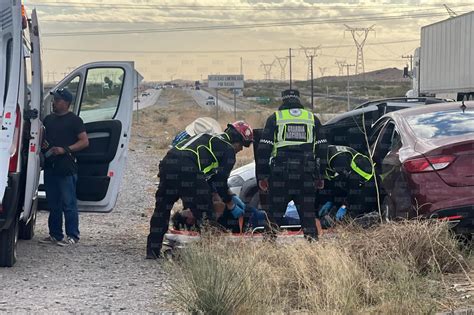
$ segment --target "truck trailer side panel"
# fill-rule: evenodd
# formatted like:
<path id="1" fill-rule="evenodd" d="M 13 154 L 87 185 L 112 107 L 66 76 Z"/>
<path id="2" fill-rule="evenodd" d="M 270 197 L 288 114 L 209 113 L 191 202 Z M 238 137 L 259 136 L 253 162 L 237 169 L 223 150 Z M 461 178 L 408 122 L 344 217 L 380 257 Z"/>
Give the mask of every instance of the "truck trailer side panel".
<path id="1" fill-rule="evenodd" d="M 423 27 L 421 31 L 420 79 L 420 92 L 429 94 L 469 92 L 474 92 L 474 11 L 469 13 Z"/>

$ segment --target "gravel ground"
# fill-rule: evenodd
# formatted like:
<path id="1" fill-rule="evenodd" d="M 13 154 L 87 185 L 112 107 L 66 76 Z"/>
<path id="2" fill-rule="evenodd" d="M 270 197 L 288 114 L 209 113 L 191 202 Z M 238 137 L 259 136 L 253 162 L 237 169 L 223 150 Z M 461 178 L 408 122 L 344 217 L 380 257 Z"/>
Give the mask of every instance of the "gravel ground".
<path id="1" fill-rule="evenodd" d="M 166 273 L 159 262 L 144 259 L 146 239 L 148 224 L 154 203 L 154 194 L 158 161 L 160 157 L 148 150 L 146 145 L 134 145 L 129 154 L 127 169 L 118 202 L 113 212 L 109 214 L 80 214 L 81 240 L 78 245 L 64 248 L 54 245 L 39 244 L 38 239 L 47 237 L 47 213 L 39 212 L 35 238 L 30 241 L 20 241 L 18 247 L 18 263 L 12 268 L 0 268 L 0 312 L 17 313 L 44 312 L 77 313 L 119 312 L 134 313 L 157 312 L 170 310 L 169 284 Z"/>

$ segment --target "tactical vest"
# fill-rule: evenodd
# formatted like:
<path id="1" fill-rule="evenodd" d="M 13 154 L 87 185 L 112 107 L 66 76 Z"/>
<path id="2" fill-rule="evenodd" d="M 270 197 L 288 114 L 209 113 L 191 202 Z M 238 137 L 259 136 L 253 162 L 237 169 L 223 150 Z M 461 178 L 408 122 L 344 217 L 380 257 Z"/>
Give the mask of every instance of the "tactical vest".
<path id="1" fill-rule="evenodd" d="M 207 142 L 203 143 L 203 137 L 210 136 L 206 134 L 200 134 L 193 137 L 187 140 L 182 141 L 175 146 L 175 148 L 181 151 L 188 151 L 193 153 L 196 157 L 197 163 L 200 171 L 206 175 L 210 173 L 218 167 L 219 167 L 219 162 L 216 157 L 213 151 L 212 145 L 213 139 L 217 138 L 231 146 L 229 134 L 228 136 L 225 132 L 224 134 L 211 136 Z M 208 152 L 212 158 L 212 161 L 206 165 L 202 165 L 201 154 L 205 153 L 203 152 Z"/>
<path id="2" fill-rule="evenodd" d="M 366 180 L 364 181 L 369 181 L 373 177 L 374 173 L 374 167 L 369 157 L 366 156 L 349 147 L 341 146 L 330 146 L 328 149 L 328 157 L 327 161 L 328 165 L 326 169 L 325 176 L 327 179 L 331 180 L 337 177 L 338 173 L 331 167 L 331 163 L 334 159 L 336 157 L 341 154 L 350 154 L 351 158 L 350 168 L 360 176 Z M 371 169 L 369 173 L 362 169 L 359 165 L 365 162 L 368 163 Z M 336 152 L 330 152 L 334 150 Z"/>
<path id="3" fill-rule="evenodd" d="M 315 143 L 313 136 L 313 131 L 315 124 L 314 115 L 310 112 L 306 110 L 298 108 L 281 110 L 275 112 L 277 129 L 274 138 L 274 143 L 272 155 L 274 157 L 277 155 L 278 149 L 293 146 L 300 146 L 306 144 L 313 144 L 313 152 Z"/>

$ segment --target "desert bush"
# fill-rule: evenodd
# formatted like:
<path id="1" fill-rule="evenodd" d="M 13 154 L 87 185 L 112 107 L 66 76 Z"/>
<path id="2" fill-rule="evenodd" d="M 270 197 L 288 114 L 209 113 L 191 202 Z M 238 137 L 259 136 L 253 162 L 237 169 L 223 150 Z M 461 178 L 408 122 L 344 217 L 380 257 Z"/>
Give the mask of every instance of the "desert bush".
<path id="1" fill-rule="evenodd" d="M 446 297 L 447 289 L 440 280 L 445 273 L 462 271 L 466 265 L 456 242 L 445 223 L 434 223 L 413 221 L 382 225 L 370 230 L 347 228 L 340 231 L 337 238 L 313 243 L 298 240 L 290 244 L 278 245 L 245 240 L 232 241 L 224 237 L 206 235 L 202 241 L 187 248 L 168 266 L 175 277 L 173 288 L 177 308 L 184 311 L 217 314 L 306 313 L 311 314 L 348 314 L 379 313 L 390 314 L 433 313 L 439 308 L 440 302 Z"/>

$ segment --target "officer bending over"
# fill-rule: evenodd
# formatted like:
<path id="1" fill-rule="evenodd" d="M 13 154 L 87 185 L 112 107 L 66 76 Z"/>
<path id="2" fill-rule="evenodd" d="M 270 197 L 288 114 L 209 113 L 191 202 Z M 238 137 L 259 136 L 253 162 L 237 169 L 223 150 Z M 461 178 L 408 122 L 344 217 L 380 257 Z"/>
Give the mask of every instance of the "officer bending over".
<path id="1" fill-rule="evenodd" d="M 184 204 L 189 207 L 193 217 L 199 225 L 203 219 L 216 219 L 212 212 L 214 196 L 215 200 L 217 194 L 236 216 L 242 215 L 244 210 L 240 211 L 233 202 L 227 183 L 228 177 L 236 161 L 236 154 L 242 150 L 243 146 L 249 147 L 253 140 L 253 129 L 247 124 L 241 120 L 229 125 L 223 134 L 213 136 L 208 134 L 199 134 L 177 144 L 174 148 L 170 149 L 159 165 L 159 173 L 160 181 L 156 196 L 155 209 L 150 222 L 150 231 L 147 241 L 146 259 L 154 259 L 160 256 L 163 238 L 168 229 L 171 209 L 176 201 L 181 198 Z"/>

